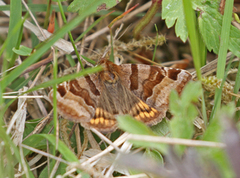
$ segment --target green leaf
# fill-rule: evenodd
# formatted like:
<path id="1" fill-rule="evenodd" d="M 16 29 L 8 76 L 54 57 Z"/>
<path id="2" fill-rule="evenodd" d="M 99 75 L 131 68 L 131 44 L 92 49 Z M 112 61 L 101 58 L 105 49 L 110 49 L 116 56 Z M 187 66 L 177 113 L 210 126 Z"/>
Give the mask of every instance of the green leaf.
<path id="1" fill-rule="evenodd" d="M 229 49 L 232 53 L 239 57 L 240 57 L 240 50 L 239 52 L 240 46 L 240 36 L 239 29 L 238 29 L 232 25 L 231 24 L 230 34 Z"/>
<path id="2" fill-rule="evenodd" d="M 201 33 L 203 40 L 208 50 L 218 54 L 220 41 L 219 40 L 221 32 L 222 24 L 222 20 L 223 16 L 219 13 L 219 0 L 193 0 L 192 3 L 193 8 L 196 12 L 200 11 L 198 19 L 200 33 Z M 176 0 L 168 1 L 170 0 L 162 0 L 162 17 L 165 21 L 168 28 L 172 27 L 176 22 L 175 29 L 176 36 L 180 36 L 181 40 L 185 42 L 188 36 L 188 34 L 186 26 L 186 22 L 184 17 L 182 1 Z M 231 24 L 230 37 L 229 46 L 229 50 L 235 55 L 240 57 L 240 51 L 239 53 L 240 43 L 240 34 L 238 29 Z"/>
<path id="3" fill-rule="evenodd" d="M 214 53 L 218 54 L 219 50 L 220 41 L 219 40 L 221 33 L 222 25 L 222 21 L 223 17 L 218 10 L 219 6 L 217 2 L 208 2 L 208 1 L 199 6 L 198 7 L 199 10 L 200 8 L 201 14 L 198 19 L 199 21 L 199 26 L 202 37 L 209 51 L 213 50 Z M 234 54 L 239 57 L 240 55 L 239 49 L 240 45 L 240 37 L 239 30 L 231 24 L 229 43 L 229 50 Z"/>
<path id="4" fill-rule="evenodd" d="M 169 122 L 168 120 L 164 118 L 161 122 L 156 125 L 152 126 L 151 128 L 154 132 L 155 133 L 160 136 L 169 136 L 170 134 L 169 126 Z"/>
<path id="5" fill-rule="evenodd" d="M 58 150 L 63 156 L 67 161 L 74 162 L 78 162 L 78 160 L 76 156 L 72 152 L 60 139 L 58 142 Z M 55 146 L 56 144 L 56 137 L 54 135 L 50 134 L 34 134 L 36 135 L 31 135 L 30 137 L 26 139 L 28 141 L 24 141 L 24 143 L 27 142 L 27 143 L 36 142 L 36 141 L 38 142 L 44 139 L 47 139 L 51 144 Z"/>
<path id="6" fill-rule="evenodd" d="M 39 119 L 28 120 L 28 122 L 26 122 L 24 132 L 24 138 L 30 134 L 37 126 L 42 119 L 41 118 Z M 41 131 L 41 134 L 47 134 L 51 133 L 51 132 L 53 125 L 53 121 L 49 122 L 48 123 Z M 30 144 L 34 142 L 28 143 L 24 142 L 24 144 L 26 144 L 30 146 L 31 145 L 33 147 L 37 147 L 36 145 L 32 145 Z"/>
<path id="7" fill-rule="evenodd" d="M 52 160 L 50 163 L 50 167 L 48 166 L 45 167 L 42 171 L 39 177 L 40 178 L 44 178 L 49 177 L 49 169 L 52 170 L 53 170 L 53 168 L 56 163 L 57 162 Z M 57 175 L 64 175 L 62 174 L 66 173 L 66 171 L 67 165 L 63 163 L 60 163 L 57 169 L 54 177 Z"/>
<path id="8" fill-rule="evenodd" d="M 152 149 L 146 149 L 146 152 L 145 150 L 144 155 L 146 155 L 156 161 L 162 164 L 163 165 L 164 164 L 164 160 L 161 154 L 158 150 Z"/>
<path id="9" fill-rule="evenodd" d="M 76 64 L 73 58 L 72 59 L 72 55 L 68 54 L 66 54 L 66 57 L 68 61 L 69 62 L 71 67 L 74 67 Z"/>
<path id="10" fill-rule="evenodd" d="M 31 54 L 32 50 L 32 49 L 22 45 L 21 44 L 19 49 L 13 48 L 13 52 L 14 52 L 19 55 L 24 56 L 29 56 Z"/>
<path id="11" fill-rule="evenodd" d="M 143 123 L 139 121 L 138 121 L 131 116 L 130 115 L 126 115 L 124 116 L 118 116 L 117 118 L 119 126 L 119 128 L 123 129 L 123 130 L 133 134 L 146 135 L 158 136 L 150 129 L 150 128 Z M 136 146 L 140 147 L 151 148 L 155 148 L 164 153 L 168 152 L 167 151 L 167 145 L 165 144 L 156 143 L 152 142 L 138 141 L 128 140 Z"/>
<path id="12" fill-rule="evenodd" d="M 36 75 L 36 73 L 40 70 L 37 70 L 31 73 L 30 74 L 30 75 L 27 79 L 23 77 L 19 77 L 18 79 L 13 81 L 8 87 L 12 89 L 13 91 L 17 91 L 18 90 L 24 86 L 26 86 L 29 81 L 32 80 L 33 80 L 33 79 Z"/>
<path id="13" fill-rule="evenodd" d="M 190 82 L 185 86 L 184 90 L 183 90 L 181 95 L 182 101 L 184 105 L 183 107 L 187 107 L 192 102 L 197 102 L 199 97 L 201 94 L 202 90 L 201 83 L 200 81 L 196 82 L 191 82 L 193 81 Z"/>
<path id="14" fill-rule="evenodd" d="M 119 126 L 119 128 L 123 129 L 123 130 L 133 134 L 150 135 L 155 135 L 153 131 L 147 126 L 143 123 L 139 121 L 138 121 L 131 116 L 130 115 L 126 115 L 122 116 L 123 115 L 117 117 L 117 118 Z"/>
<path id="15" fill-rule="evenodd" d="M 83 14 L 82 13 L 86 8 L 93 7 L 92 11 L 89 13 L 93 13 L 98 12 L 102 10 L 106 10 L 113 7 L 118 4 L 121 0 L 89 0 L 88 1 L 82 0 L 75 0 L 69 5 L 68 10 L 71 12 L 79 12 L 79 14 Z"/>
<path id="16" fill-rule="evenodd" d="M 192 138 L 193 133 L 194 131 L 193 122 L 196 117 L 198 113 L 196 108 L 195 107 L 191 102 L 196 101 L 201 94 L 201 83 L 199 82 L 189 82 L 184 89 L 182 93 L 181 98 L 178 95 L 176 91 L 172 91 L 170 95 L 170 110 L 171 112 L 174 116 L 172 120 L 170 122 L 170 128 L 172 136 L 172 137 L 177 138 L 183 138 L 188 139 Z M 179 153 L 182 154 L 184 150 L 185 146 L 178 146 L 177 148 Z"/>
<path id="17" fill-rule="evenodd" d="M 175 23 L 176 21 L 175 32 L 177 37 L 180 37 L 183 42 L 186 42 L 188 35 L 186 24 L 184 16 L 182 1 L 178 0 L 170 0 L 172 1 L 167 0 L 163 0 L 162 3 L 162 19 L 165 19 L 166 24 L 168 28 L 171 28 Z"/>
<path id="18" fill-rule="evenodd" d="M 221 28 L 222 18 L 220 13 L 214 9 L 206 5 L 207 6 L 202 6 L 202 13 L 200 17 L 198 18 L 200 31 L 202 35 L 204 41 L 209 51 L 213 50 L 217 55 L 219 47 L 220 42 L 219 37 L 221 32 Z"/>

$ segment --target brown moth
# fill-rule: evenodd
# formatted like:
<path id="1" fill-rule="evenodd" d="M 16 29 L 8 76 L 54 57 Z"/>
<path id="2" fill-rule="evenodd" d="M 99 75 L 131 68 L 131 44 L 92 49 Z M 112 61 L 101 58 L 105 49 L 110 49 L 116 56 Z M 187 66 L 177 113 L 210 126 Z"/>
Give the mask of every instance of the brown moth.
<path id="1" fill-rule="evenodd" d="M 59 113 L 65 118 L 75 122 L 80 122 L 83 127 L 90 128 L 94 128 L 105 133 L 114 131 L 117 127 L 116 116 L 122 114 L 128 114 L 150 126 L 157 124 L 165 117 L 169 102 L 169 95 L 172 89 L 174 89 L 180 94 L 183 88 L 191 78 L 191 74 L 185 70 L 140 64 L 127 64 L 117 65 L 107 60 L 102 60 L 99 64 L 103 66 L 104 70 L 97 73 L 78 78 L 68 82 L 65 82 L 59 85 L 57 91 L 57 108 Z M 53 94 L 51 90 L 48 96 L 52 102 Z"/>

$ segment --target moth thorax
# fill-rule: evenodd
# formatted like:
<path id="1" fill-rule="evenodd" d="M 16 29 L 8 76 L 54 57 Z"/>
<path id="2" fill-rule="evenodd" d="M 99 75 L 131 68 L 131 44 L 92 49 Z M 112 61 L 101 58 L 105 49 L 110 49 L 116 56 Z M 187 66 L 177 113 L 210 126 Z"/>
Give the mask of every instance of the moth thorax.
<path id="1" fill-rule="evenodd" d="M 102 74 L 102 78 L 104 82 L 110 83 L 113 84 L 117 82 L 119 78 L 117 74 L 114 72 L 104 71 Z"/>

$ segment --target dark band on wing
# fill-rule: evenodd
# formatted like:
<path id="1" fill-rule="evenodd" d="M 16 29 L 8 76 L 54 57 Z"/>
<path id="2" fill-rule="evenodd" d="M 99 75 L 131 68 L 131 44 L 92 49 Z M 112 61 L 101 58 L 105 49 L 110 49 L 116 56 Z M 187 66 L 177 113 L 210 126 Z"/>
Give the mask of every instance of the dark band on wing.
<path id="1" fill-rule="evenodd" d="M 74 95 L 82 97 L 87 105 L 94 107 L 95 107 L 95 104 L 91 98 L 89 93 L 88 90 L 81 88 L 77 80 L 73 80 L 69 82 L 69 91 L 73 93 Z"/>
<path id="2" fill-rule="evenodd" d="M 132 72 L 130 76 L 130 83 L 131 81 L 130 89 L 131 91 L 139 89 L 138 88 L 138 66 L 133 64 L 131 66 L 131 72 Z"/>
<path id="3" fill-rule="evenodd" d="M 169 68 L 167 73 L 169 78 L 176 81 L 178 78 L 178 74 L 182 71 L 180 69 L 170 68 Z"/>
<path id="4" fill-rule="evenodd" d="M 90 76 L 86 75 L 88 76 L 85 76 L 86 81 L 89 85 L 89 87 L 92 93 L 95 95 L 99 96 L 100 94 L 99 90 L 97 89 L 95 84 L 94 83 L 91 79 Z"/>
<path id="5" fill-rule="evenodd" d="M 62 97 L 64 97 L 66 95 L 67 91 L 65 87 L 66 86 L 60 85 L 59 85 L 57 89 L 57 90 L 61 96 Z"/>
<path id="6" fill-rule="evenodd" d="M 162 73 L 160 68 L 158 67 L 152 66 L 150 69 L 150 73 L 148 79 L 143 82 L 143 100 L 146 101 L 146 99 L 152 95 L 153 93 L 153 88 L 163 80 L 165 76 Z"/>

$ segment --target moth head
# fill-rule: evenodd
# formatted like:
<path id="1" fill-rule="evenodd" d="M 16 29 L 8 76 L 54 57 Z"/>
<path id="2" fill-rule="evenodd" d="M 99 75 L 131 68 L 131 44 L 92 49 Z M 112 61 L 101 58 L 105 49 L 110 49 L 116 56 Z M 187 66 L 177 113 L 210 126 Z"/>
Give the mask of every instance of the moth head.
<path id="1" fill-rule="evenodd" d="M 116 72 L 104 71 L 103 71 L 100 76 L 101 76 L 102 81 L 106 83 L 115 84 L 119 79 L 119 77 Z"/>

